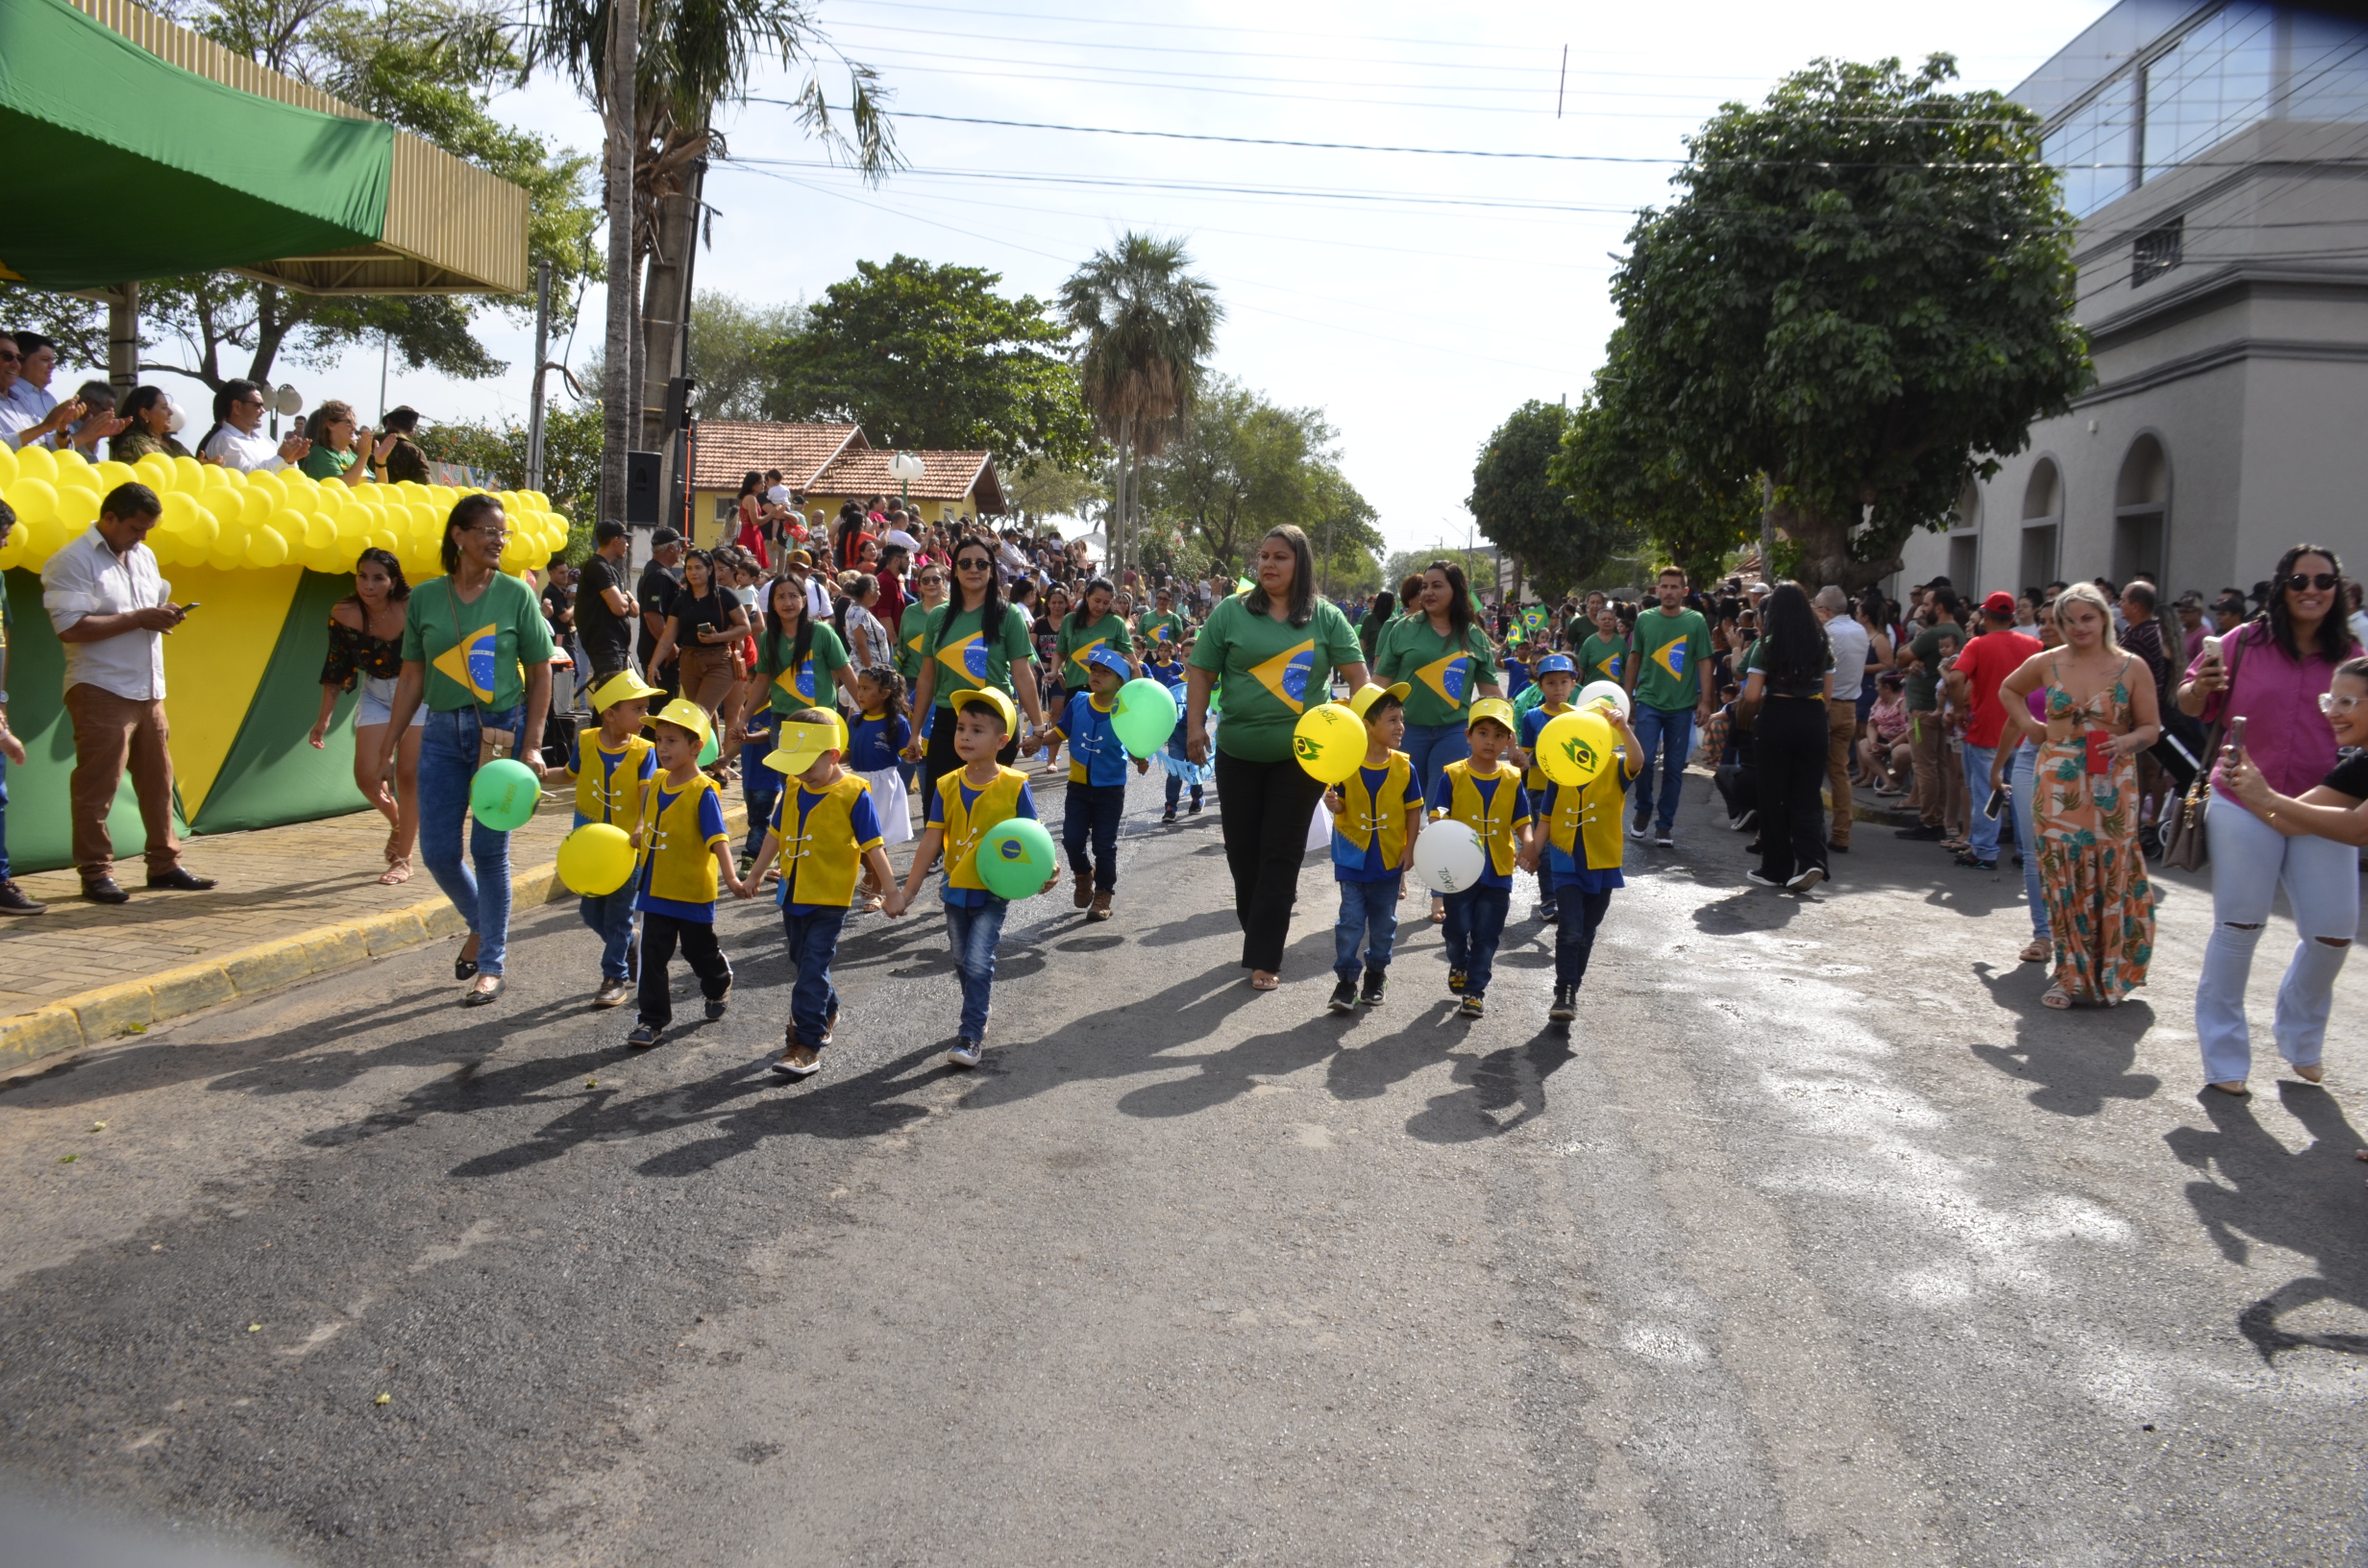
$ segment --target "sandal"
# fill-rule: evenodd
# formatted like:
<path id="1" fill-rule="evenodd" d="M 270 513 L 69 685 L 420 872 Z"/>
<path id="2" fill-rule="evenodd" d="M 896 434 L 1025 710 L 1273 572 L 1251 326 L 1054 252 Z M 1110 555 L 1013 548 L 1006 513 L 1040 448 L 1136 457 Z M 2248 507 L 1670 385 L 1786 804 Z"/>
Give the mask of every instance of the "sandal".
<path id="1" fill-rule="evenodd" d="M 2046 962 L 2052 955 L 2052 943 L 2035 938 L 2020 953 L 2019 962 L 2027 964 Z"/>
<path id="2" fill-rule="evenodd" d="M 2042 1005 L 2055 1010 L 2070 1010 L 2073 1001 L 2068 993 L 2059 982 L 2050 986 L 2040 998 Z"/>
<path id="3" fill-rule="evenodd" d="M 2324 1076 L 2324 1067 L 2322 1064 L 2304 1065 L 2290 1064 L 2295 1074 L 2307 1083 L 2316 1084 L 2323 1082 Z"/>
<path id="4" fill-rule="evenodd" d="M 407 882 L 412 874 L 412 869 L 407 856 L 397 856 L 391 860 L 388 869 L 378 880 L 381 885 L 394 886 Z"/>
<path id="5" fill-rule="evenodd" d="M 2210 1089 L 2234 1098 L 2251 1098 L 2251 1091 L 2243 1080 L 2216 1082 L 2208 1085 Z"/>
<path id="6" fill-rule="evenodd" d="M 1278 990 L 1280 985 L 1279 975 L 1266 971 L 1253 971 L 1249 984 L 1254 991 L 1265 992 L 1272 992 Z"/>

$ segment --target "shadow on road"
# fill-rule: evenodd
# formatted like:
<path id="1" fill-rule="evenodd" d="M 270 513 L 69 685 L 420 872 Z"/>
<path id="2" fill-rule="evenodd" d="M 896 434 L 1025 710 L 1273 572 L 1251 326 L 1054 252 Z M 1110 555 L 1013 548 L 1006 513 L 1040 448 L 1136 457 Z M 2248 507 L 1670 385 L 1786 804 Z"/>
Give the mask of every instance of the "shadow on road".
<path id="1" fill-rule="evenodd" d="M 1973 1055 L 2003 1073 L 2036 1084 L 2027 1098 L 2036 1108 L 2063 1116 L 2096 1115 L 2109 1099 L 2145 1100 L 2162 1088 L 2158 1077 L 2133 1071 L 2139 1041 L 2157 1019 L 2152 1006 L 2140 998 L 2110 1008 L 2080 1008 L 2060 1012 L 2045 1008 L 2038 1000 L 2048 982 L 2048 967 L 2036 964 L 2006 968 L 1977 962 L 1973 969 L 2001 1009 L 2017 1017 L 2013 1044 L 1974 1043 Z"/>

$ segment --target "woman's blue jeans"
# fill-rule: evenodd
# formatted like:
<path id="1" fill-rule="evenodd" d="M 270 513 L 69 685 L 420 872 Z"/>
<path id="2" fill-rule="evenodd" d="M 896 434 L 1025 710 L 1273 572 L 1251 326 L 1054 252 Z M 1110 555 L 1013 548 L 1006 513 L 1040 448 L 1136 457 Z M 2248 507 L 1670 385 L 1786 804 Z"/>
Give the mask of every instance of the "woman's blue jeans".
<path id="1" fill-rule="evenodd" d="M 1008 908 L 1008 901 L 990 895 L 983 904 L 973 906 L 946 903 L 945 914 L 951 948 L 960 979 L 962 1005 L 958 1033 L 964 1040 L 984 1041 L 995 970 L 995 952 Z"/>
<path id="2" fill-rule="evenodd" d="M 2038 849 L 2035 824 L 2036 747 L 2027 739 L 2017 746 L 2009 766 L 2008 776 L 2018 847 L 2022 855 L 2024 888 L 2031 914 L 2035 941 L 2052 942 L 2048 906 L 2040 877 Z"/>
<path id="3" fill-rule="evenodd" d="M 1406 725 L 1403 747 L 1410 760 L 1414 779 L 1427 799 L 1446 765 L 1470 756 L 1466 724 L 1459 719 L 1456 723 L 1441 725 Z"/>
<path id="4" fill-rule="evenodd" d="M 429 713 L 424 728 L 418 769 L 421 857 L 443 894 L 460 913 L 480 943 L 477 961 L 481 975 L 503 975 L 511 898 L 508 835 L 478 823 L 470 813 L 470 785 L 477 768 L 481 719 L 476 708 Z M 490 727 L 520 731 L 523 722 L 522 708 L 483 716 Z"/>

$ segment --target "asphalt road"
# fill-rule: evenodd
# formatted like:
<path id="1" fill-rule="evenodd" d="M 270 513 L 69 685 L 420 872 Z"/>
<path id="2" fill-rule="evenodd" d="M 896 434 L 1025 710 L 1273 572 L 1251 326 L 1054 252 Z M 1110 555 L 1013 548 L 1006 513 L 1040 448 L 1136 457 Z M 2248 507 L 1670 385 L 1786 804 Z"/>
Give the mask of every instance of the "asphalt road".
<path id="1" fill-rule="evenodd" d="M 740 983 L 730 1017 L 629 1055 L 629 1010 L 588 1012 L 595 941 L 555 906 L 524 921 L 503 1007 L 457 1010 L 448 945 L 153 1031 L 0 1094 L 0 1469 L 50 1503 L 312 1563 L 2367 1564 L 2368 1218 L 2359 1028 L 2368 965 L 2345 976 L 2327 1088 L 2257 1073 L 2253 1102 L 2203 1101 L 2187 1004 L 2208 907 L 2190 881 L 2169 889 L 2151 988 L 2113 1012 L 2045 1013 L 2013 889 L 1863 826 L 1838 884 L 1809 902 L 1742 886 L 1740 845 L 1690 798 L 1677 851 L 1649 851 L 1614 907 L 1568 1037 L 1543 1024 L 1551 961 L 1520 891 L 1486 1020 L 1452 1020 L 1436 930 L 1404 941 L 1386 1009 L 1328 1017 L 1331 890 L 1312 862 L 1281 992 L 1245 987 L 1214 813 L 1162 829 L 1147 781 L 1127 822 L 1116 920 L 1088 927 L 1060 892 L 1014 910 L 985 1066 L 945 1066 L 957 992 L 935 916 L 863 921 L 841 954 L 848 1012 L 822 1077 L 786 1088 L 770 1077 L 786 998 L 769 905 L 727 915 Z M 2290 926 L 2256 984 L 2263 1018 Z"/>

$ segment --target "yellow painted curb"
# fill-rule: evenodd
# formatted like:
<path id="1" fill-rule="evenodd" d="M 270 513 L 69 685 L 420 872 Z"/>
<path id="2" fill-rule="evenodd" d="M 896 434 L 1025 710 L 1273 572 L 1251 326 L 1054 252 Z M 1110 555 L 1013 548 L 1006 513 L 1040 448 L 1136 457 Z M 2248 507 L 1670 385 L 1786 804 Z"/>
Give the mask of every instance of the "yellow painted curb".
<path id="1" fill-rule="evenodd" d="M 36 1066 L 45 1068 L 69 1053 L 145 1030 L 150 1025 L 235 999 L 252 997 L 306 979 L 466 931 L 460 913 L 440 895 L 417 904 L 354 920 L 308 929 L 203 963 L 164 970 L 144 979 L 92 989 L 0 1021 L 0 1077 Z M 557 877 L 555 860 L 512 872 L 512 907 L 530 907 L 572 897 Z M 734 806 L 726 812 L 728 826 L 745 822 L 745 807 Z"/>

